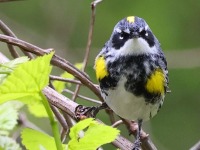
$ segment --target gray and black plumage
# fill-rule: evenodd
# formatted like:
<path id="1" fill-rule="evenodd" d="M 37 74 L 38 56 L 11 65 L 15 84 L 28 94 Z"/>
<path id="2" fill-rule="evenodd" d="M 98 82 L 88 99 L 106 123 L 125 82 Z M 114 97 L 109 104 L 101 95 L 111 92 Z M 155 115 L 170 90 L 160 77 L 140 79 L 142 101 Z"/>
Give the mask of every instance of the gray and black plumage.
<path id="1" fill-rule="evenodd" d="M 130 120 L 139 120 L 139 127 L 142 123 L 142 121 L 148 120 L 157 114 L 163 104 L 164 98 L 168 88 L 168 75 L 167 62 L 160 46 L 159 42 L 147 24 L 144 19 L 138 17 L 130 16 L 119 21 L 114 28 L 113 32 L 110 38 L 96 58 L 95 62 L 95 66 L 96 76 L 99 82 L 102 96 L 109 107 L 118 115 L 123 118 Z M 138 141 L 137 139 L 135 145 L 138 145 Z"/>

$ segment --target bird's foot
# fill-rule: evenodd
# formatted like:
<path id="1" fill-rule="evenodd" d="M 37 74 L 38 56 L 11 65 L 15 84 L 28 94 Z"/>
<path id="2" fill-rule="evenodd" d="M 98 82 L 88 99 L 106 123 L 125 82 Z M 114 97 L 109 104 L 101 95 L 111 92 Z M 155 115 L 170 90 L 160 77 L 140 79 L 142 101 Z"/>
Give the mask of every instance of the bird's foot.
<path id="1" fill-rule="evenodd" d="M 91 117 L 94 118 L 95 118 L 97 114 L 99 111 L 99 110 L 104 109 L 108 107 L 106 103 L 102 103 L 102 105 L 95 107 L 96 106 L 88 107 L 80 105 L 77 106 L 75 110 L 75 115 L 78 120 L 80 120 Z"/>
<path id="2" fill-rule="evenodd" d="M 132 150 L 141 150 L 141 144 L 140 139 L 138 139 L 134 142 L 134 146 Z"/>
<path id="3" fill-rule="evenodd" d="M 81 120 L 86 118 L 93 117 L 94 118 L 99 111 L 97 108 L 98 107 L 87 107 L 82 105 L 78 105 L 75 110 L 75 115 L 78 120 Z"/>
<path id="4" fill-rule="evenodd" d="M 142 119 L 138 119 L 138 127 L 137 132 L 136 139 L 134 143 L 133 149 L 131 150 L 141 150 L 141 144 L 140 137 L 141 133 Z"/>

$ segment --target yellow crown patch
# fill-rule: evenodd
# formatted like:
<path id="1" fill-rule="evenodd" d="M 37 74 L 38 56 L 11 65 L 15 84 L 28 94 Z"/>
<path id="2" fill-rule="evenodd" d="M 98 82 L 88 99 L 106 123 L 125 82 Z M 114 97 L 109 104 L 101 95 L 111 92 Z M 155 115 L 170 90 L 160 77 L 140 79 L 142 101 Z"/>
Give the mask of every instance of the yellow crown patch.
<path id="1" fill-rule="evenodd" d="M 148 92 L 153 93 L 164 94 L 164 78 L 165 80 L 163 72 L 161 69 L 156 69 L 152 74 L 149 79 L 148 79 L 146 84 L 146 88 Z"/>
<path id="2" fill-rule="evenodd" d="M 127 21 L 131 23 L 134 23 L 135 19 L 135 17 L 133 16 L 129 16 L 128 18 L 127 16 Z"/>
<path id="3" fill-rule="evenodd" d="M 95 62 L 96 77 L 99 81 L 100 80 L 104 78 L 106 76 L 108 76 L 108 72 L 106 67 L 106 63 L 104 58 L 105 57 L 101 56 L 97 58 Z"/>

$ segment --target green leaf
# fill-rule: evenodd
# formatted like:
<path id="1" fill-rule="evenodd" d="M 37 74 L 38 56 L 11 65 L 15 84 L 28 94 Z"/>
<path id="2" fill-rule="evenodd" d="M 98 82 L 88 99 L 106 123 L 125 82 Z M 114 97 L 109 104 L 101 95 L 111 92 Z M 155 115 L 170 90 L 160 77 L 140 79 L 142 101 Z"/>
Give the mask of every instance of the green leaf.
<path id="1" fill-rule="evenodd" d="M 71 83 L 67 83 L 67 85 L 66 82 L 58 81 L 53 81 L 53 86 L 55 87 L 56 91 L 58 91 L 60 93 L 64 90 L 66 85 L 68 86 L 69 88 L 71 85 Z M 68 73 L 69 72 L 65 72 L 59 76 L 61 76 L 61 77 L 69 79 L 74 79 L 74 76 L 73 75 Z M 83 65 L 83 63 L 76 63 L 75 66 L 77 69 L 81 69 Z"/>
<path id="2" fill-rule="evenodd" d="M 28 61 L 29 59 L 28 57 L 24 56 L 25 57 L 20 57 L 5 63 L 1 64 L 0 65 L 0 85 L 6 77 L 15 69 L 18 65 Z"/>
<path id="3" fill-rule="evenodd" d="M 74 126 L 70 129 L 70 131 L 69 135 L 71 139 L 77 138 L 80 136 L 78 135 L 80 131 L 86 128 L 92 123 L 94 119 L 92 118 L 87 118 L 89 119 L 85 119 L 79 122 Z"/>
<path id="4" fill-rule="evenodd" d="M 50 65 L 50 61 L 52 57 L 53 53 L 48 54 L 42 57 L 39 57 L 34 60 L 29 61 L 20 65 L 13 71 L 1 85 L 0 88 L 0 103 L 7 102 L 5 101 L 12 100 L 20 100 L 20 98 L 31 96 L 31 97 L 35 97 L 37 100 L 41 98 L 39 92 L 46 86 L 47 86 L 49 79 L 49 75 L 52 67 Z"/>
<path id="5" fill-rule="evenodd" d="M 27 149 L 34 150 L 39 150 L 41 148 L 48 150 L 55 150 L 56 148 L 55 142 L 53 138 L 52 137 L 48 135 L 32 129 L 26 128 L 22 131 L 21 135 L 22 139 L 22 143 Z"/>
<path id="6" fill-rule="evenodd" d="M 109 143 L 115 140 L 115 139 L 119 133 L 119 130 L 103 124 L 99 124 L 99 123 L 90 118 L 88 118 L 78 123 L 70 129 L 70 136 L 71 140 L 69 141 L 68 146 L 69 150 L 81 150 L 79 149 L 86 150 L 94 150 L 104 144 Z M 80 137 L 79 135 L 81 130 L 86 130 L 83 137 Z"/>
<path id="7" fill-rule="evenodd" d="M 15 126 L 17 124 L 18 114 L 18 110 L 24 105 L 20 102 L 14 101 L 10 102 L 8 102 L 0 105 L 0 134 L 2 135 L 6 135 L 9 133 L 6 131 L 12 130 Z"/>
<path id="8" fill-rule="evenodd" d="M 1 70 L 2 72 L 1 68 L 2 69 L 1 67 L 6 67 L 4 69 L 8 68 L 6 69 L 12 69 L 12 70 L 18 66 L 18 65 L 26 62 L 30 59 L 26 56 L 22 56 L 24 57 L 20 57 L 15 59 L 8 62 L 6 62 L 2 64 L 0 64 L 0 72 Z"/>
<path id="9" fill-rule="evenodd" d="M 31 114 L 32 114 L 37 117 L 48 117 L 48 115 L 46 111 L 44 106 L 41 101 L 37 102 L 36 102 L 32 104 L 28 104 L 28 108 Z"/>
<path id="10" fill-rule="evenodd" d="M 80 70 L 82 69 L 83 65 L 83 63 L 75 63 L 75 67 Z"/>
<path id="11" fill-rule="evenodd" d="M 26 147 L 27 150 L 56 150 L 56 146 L 55 143 L 54 138 L 46 134 L 32 129 L 26 128 L 22 131 L 21 136 L 22 140 L 22 144 Z M 67 147 L 65 146 L 67 145 L 63 145 L 63 148 Z"/>
<path id="12" fill-rule="evenodd" d="M 20 144 L 18 144 L 12 139 L 8 137 L 4 136 L 0 136 L 0 150 L 22 150 L 19 145 Z"/>
<path id="13" fill-rule="evenodd" d="M 58 91 L 60 94 L 65 88 L 66 82 L 60 81 L 54 81 L 52 82 L 54 87 L 55 87 L 56 91 Z M 69 79 L 73 79 L 75 77 L 67 72 L 63 72 L 65 73 L 61 74 L 61 77 Z M 66 85 L 71 86 L 71 84 L 69 83 Z"/>

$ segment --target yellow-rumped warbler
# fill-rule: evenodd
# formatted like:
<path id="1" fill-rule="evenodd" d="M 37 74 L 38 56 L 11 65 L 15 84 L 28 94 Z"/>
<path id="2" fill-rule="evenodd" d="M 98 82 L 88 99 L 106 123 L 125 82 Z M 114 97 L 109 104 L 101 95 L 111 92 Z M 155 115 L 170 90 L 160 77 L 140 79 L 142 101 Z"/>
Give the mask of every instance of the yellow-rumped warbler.
<path id="1" fill-rule="evenodd" d="M 130 16 L 119 21 L 114 28 L 113 32 L 110 38 L 106 43 L 101 51 L 96 58 L 95 62 L 95 66 L 96 76 L 100 84 L 101 93 L 107 105 L 118 115 L 123 118 L 130 120 L 137 120 L 139 126 L 136 140 L 134 144 L 134 150 L 140 149 L 140 133 L 142 122 L 150 119 L 157 114 L 163 103 L 165 95 L 167 91 L 168 87 L 168 76 L 167 63 L 164 55 L 161 49 L 159 42 L 152 32 L 145 20 L 141 18 L 135 16 Z"/>

